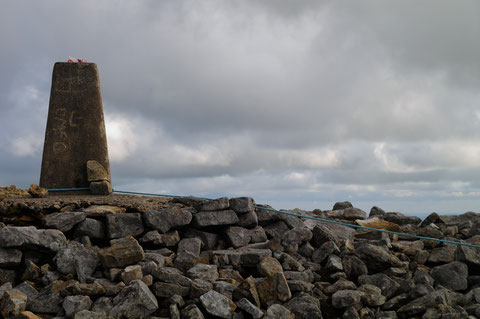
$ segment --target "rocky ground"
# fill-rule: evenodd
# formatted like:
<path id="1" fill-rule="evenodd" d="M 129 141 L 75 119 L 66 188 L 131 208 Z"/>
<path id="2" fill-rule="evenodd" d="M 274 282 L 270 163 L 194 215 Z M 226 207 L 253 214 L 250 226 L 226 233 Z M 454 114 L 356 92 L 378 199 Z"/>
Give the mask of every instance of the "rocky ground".
<path id="1" fill-rule="evenodd" d="M 25 193 L 5 193 L 0 200 L 0 315 L 8 318 L 255 318 L 480 318 L 480 249 L 352 228 L 268 211 L 258 208 L 251 198 L 223 198 L 212 200 L 157 198 L 122 195 L 98 196 L 80 195 L 28 198 Z M 423 236 L 475 244 L 480 244 L 480 214 L 471 212 L 458 216 L 439 216 L 433 213 L 424 220 L 398 213 L 387 213 L 375 206 L 368 214 L 346 202 L 336 203 L 332 210 L 293 211 L 300 214 Z"/>

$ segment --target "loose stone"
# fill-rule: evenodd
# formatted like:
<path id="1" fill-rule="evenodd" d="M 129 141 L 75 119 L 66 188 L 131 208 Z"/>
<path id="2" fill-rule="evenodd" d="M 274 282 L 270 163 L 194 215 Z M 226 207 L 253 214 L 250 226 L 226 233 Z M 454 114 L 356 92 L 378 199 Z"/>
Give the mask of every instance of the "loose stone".
<path id="1" fill-rule="evenodd" d="M 3 293 L 3 297 L 1 297 L 0 304 L 0 314 L 5 318 L 13 318 L 19 316 L 21 312 L 25 311 L 27 303 L 27 296 L 18 290 L 12 289 L 13 290 L 8 290 Z"/>
<path id="2" fill-rule="evenodd" d="M 120 238 L 128 236 L 135 236 L 139 235 L 143 233 L 144 229 L 140 213 L 126 213 L 124 214 L 113 214 L 107 216 L 107 226 L 108 238 L 113 239 Z"/>
<path id="3" fill-rule="evenodd" d="M 361 298 L 361 294 L 359 291 L 353 290 L 342 290 L 338 291 L 332 295 L 332 303 L 333 307 L 338 308 L 345 308 L 360 303 Z"/>
<path id="4" fill-rule="evenodd" d="M 202 211 L 198 213 L 193 216 L 192 225 L 195 227 L 220 226 L 221 225 L 232 225 L 238 223 L 239 221 L 237 214 L 232 210 L 223 210 L 221 211 Z"/>
<path id="5" fill-rule="evenodd" d="M 259 319 L 263 317 L 264 313 L 247 299 L 245 298 L 240 299 L 242 300 L 237 301 L 237 306 L 249 314 L 255 319 Z"/>
<path id="6" fill-rule="evenodd" d="M 145 256 L 144 252 L 142 248 L 132 236 L 128 236 L 123 238 L 111 240 L 110 243 L 110 247 L 99 250 L 100 259 L 103 265 L 108 268 L 122 267 L 139 262 L 143 260 Z"/>
<path id="7" fill-rule="evenodd" d="M 41 229 L 37 229 L 33 226 L 19 227 L 11 226 L 7 226 L 0 229 L 0 247 L 8 248 L 11 247 L 26 247 L 33 246 L 49 250 L 53 252 L 56 252 L 66 246 L 67 242 L 65 235 L 60 231 L 51 229 L 45 230 Z"/>
<path id="8" fill-rule="evenodd" d="M 199 238 L 187 238 L 181 240 L 178 246 L 177 252 L 177 256 L 174 263 L 175 267 L 185 271 L 193 267 L 196 261 L 200 254 L 202 242 Z"/>
<path id="9" fill-rule="evenodd" d="M 92 304 L 92 303 L 91 299 L 87 296 L 82 296 L 78 295 L 76 296 L 67 296 L 63 301 L 62 305 L 66 315 L 68 318 L 73 317 L 74 314 L 83 310 L 89 310 Z"/>
<path id="10" fill-rule="evenodd" d="M 159 210 L 155 210 L 147 211 L 143 214 L 143 218 L 146 226 L 150 227 L 159 231 L 162 233 L 167 233 L 171 229 L 181 227 L 190 224 L 192 217 L 192 210 L 187 208 L 180 209 L 180 208 L 173 207 Z"/>
<path id="11" fill-rule="evenodd" d="M 20 264 L 21 264 L 22 258 L 22 254 L 21 250 L 15 249 L 6 249 L 0 248 L 0 267 L 7 267 L 16 266 Z"/>
<path id="12" fill-rule="evenodd" d="M 230 208 L 234 210 L 235 212 L 240 214 L 249 212 L 254 211 L 255 202 L 254 202 L 253 198 L 247 197 L 239 197 L 237 198 L 231 198 L 229 201 Z"/>
<path id="13" fill-rule="evenodd" d="M 66 232 L 70 230 L 77 224 L 85 220 L 86 216 L 85 212 L 64 212 L 62 213 L 58 213 L 50 214 L 42 218 L 42 222 L 46 227 L 53 228 L 57 229 L 63 232 Z"/>
<path id="14" fill-rule="evenodd" d="M 111 312 L 114 317 L 124 317 L 134 319 L 140 319 L 145 318 L 154 312 L 158 309 L 158 303 L 156 298 L 145 284 L 140 280 L 133 280 L 130 284 L 121 291 L 113 300 L 113 307 Z"/>
<path id="15" fill-rule="evenodd" d="M 201 304 L 209 314 L 222 318 L 232 318 L 235 310 L 236 306 L 234 302 L 223 295 L 213 290 L 211 290 L 200 297 Z"/>

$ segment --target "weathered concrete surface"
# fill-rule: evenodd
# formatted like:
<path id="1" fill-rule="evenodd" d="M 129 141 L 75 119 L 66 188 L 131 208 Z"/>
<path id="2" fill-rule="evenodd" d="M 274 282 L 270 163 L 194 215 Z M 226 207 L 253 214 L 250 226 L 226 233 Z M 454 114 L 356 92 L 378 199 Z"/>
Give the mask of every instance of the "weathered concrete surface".
<path id="1" fill-rule="evenodd" d="M 40 186 L 46 188 L 80 188 L 89 187 L 86 165 L 88 160 L 94 160 L 98 162 L 106 169 L 109 181 L 111 179 L 103 111 L 98 70 L 95 63 L 67 63 L 57 62 L 54 67 L 49 108 L 42 163 L 40 182 Z"/>

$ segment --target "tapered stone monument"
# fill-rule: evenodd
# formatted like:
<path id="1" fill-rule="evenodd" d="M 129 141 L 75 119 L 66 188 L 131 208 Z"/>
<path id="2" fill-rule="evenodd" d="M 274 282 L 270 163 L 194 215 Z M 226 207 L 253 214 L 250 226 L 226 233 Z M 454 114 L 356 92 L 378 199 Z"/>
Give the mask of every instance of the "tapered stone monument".
<path id="1" fill-rule="evenodd" d="M 95 160 L 104 167 L 107 173 L 107 178 L 111 183 L 109 160 L 98 70 L 95 63 L 66 63 L 58 62 L 54 66 L 50 99 L 44 146 L 40 180 L 40 186 L 49 189 L 78 188 L 86 188 L 90 186 L 87 176 L 87 161 Z"/>

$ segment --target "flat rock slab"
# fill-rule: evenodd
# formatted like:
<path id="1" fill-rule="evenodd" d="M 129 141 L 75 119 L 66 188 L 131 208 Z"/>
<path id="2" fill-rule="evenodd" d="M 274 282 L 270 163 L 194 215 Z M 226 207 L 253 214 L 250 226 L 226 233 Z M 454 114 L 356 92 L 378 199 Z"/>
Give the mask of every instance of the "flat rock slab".
<path id="1" fill-rule="evenodd" d="M 144 212 L 150 210 L 155 210 L 170 207 L 172 198 L 164 197 L 142 196 L 118 194 L 104 195 L 99 195 L 81 194 L 75 195 L 50 192 L 46 198 L 33 198 L 28 195 L 28 197 L 19 197 L 19 195 L 8 195 L 0 201 L 0 217 L 15 209 L 27 212 L 32 215 L 38 215 L 54 208 L 61 209 L 70 206 L 79 210 L 93 206 L 114 206 L 123 208 L 130 211 Z"/>
<path id="2" fill-rule="evenodd" d="M 397 232 L 400 230 L 400 226 L 397 224 L 375 217 L 367 219 L 363 220 L 364 219 L 358 219 L 354 222 L 358 225 L 371 228 L 388 230 Z"/>
<path id="3" fill-rule="evenodd" d="M 219 211 L 202 211 L 194 215 L 193 218 L 192 225 L 195 227 L 205 227 L 212 226 L 229 225 L 233 225 L 239 223 L 239 219 L 236 213 L 232 210 L 223 210 Z"/>
<path id="4" fill-rule="evenodd" d="M 154 284 L 152 289 L 155 295 L 161 298 L 165 298 L 170 297 L 177 295 L 184 297 L 188 296 L 190 295 L 191 287 L 187 287 L 180 285 L 172 283 L 158 282 L 154 283 Z"/>
<path id="5" fill-rule="evenodd" d="M 126 212 L 126 209 L 122 207 L 115 206 L 109 205 L 93 205 L 83 210 L 84 211 L 88 217 L 94 216 L 98 217 L 99 216 L 106 216 L 111 214 L 124 213 Z"/>
<path id="6" fill-rule="evenodd" d="M 65 235 L 61 231 L 50 229 L 46 230 L 42 229 L 38 229 L 33 226 L 19 227 L 9 226 L 0 229 L 0 247 L 37 247 L 56 252 L 66 246 L 67 242 Z"/>
<path id="7" fill-rule="evenodd" d="M 165 233 L 172 229 L 176 228 L 190 224 L 192 217 L 193 208 L 185 208 L 172 207 L 159 210 L 153 210 L 143 213 L 143 218 L 145 225 L 161 232 L 161 233 Z"/>
<path id="8" fill-rule="evenodd" d="M 256 267 L 260 262 L 263 258 L 272 256 L 272 251 L 269 249 L 259 249 L 247 248 L 243 249 L 241 248 L 234 250 L 218 250 L 212 251 L 212 257 L 218 257 L 221 264 L 227 264 L 235 266 L 241 265 L 249 267 Z"/>
<path id="9" fill-rule="evenodd" d="M 344 209 L 328 211 L 324 213 L 324 216 L 328 218 L 339 219 L 343 220 L 354 221 L 358 219 L 362 220 L 366 218 L 366 212 L 362 211 L 363 210 L 356 208 L 350 207 Z"/>
<path id="10" fill-rule="evenodd" d="M 178 198 L 174 198 L 173 201 L 175 203 L 179 203 L 184 205 L 191 206 L 197 211 L 219 210 L 223 210 L 229 208 L 229 199 L 225 197 L 220 198 L 211 200 L 207 199 L 192 197 L 180 197 Z"/>
<path id="11" fill-rule="evenodd" d="M 59 213 L 49 214 L 42 218 L 42 224 L 49 228 L 54 228 L 59 230 L 63 232 L 66 232 L 70 230 L 77 224 L 85 220 L 86 216 L 86 212 L 63 212 Z"/>
<path id="12" fill-rule="evenodd" d="M 22 259 L 22 254 L 21 250 L 15 249 L 8 249 L 0 248 L 0 267 L 7 267 L 16 266 L 20 264 Z"/>
<path id="13" fill-rule="evenodd" d="M 223 210 L 229 208 L 229 200 L 227 197 L 223 197 L 217 199 L 209 200 L 202 202 L 201 205 L 197 205 L 195 208 L 199 211 L 200 211 Z"/>

